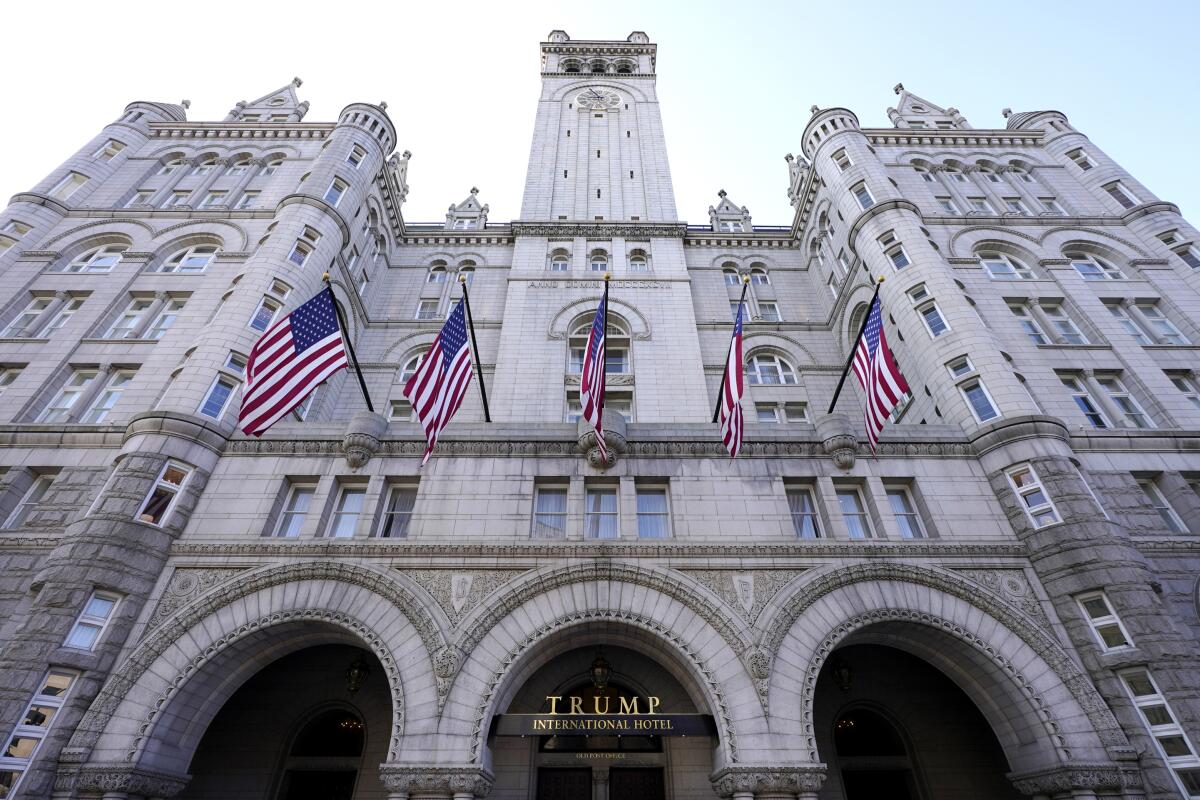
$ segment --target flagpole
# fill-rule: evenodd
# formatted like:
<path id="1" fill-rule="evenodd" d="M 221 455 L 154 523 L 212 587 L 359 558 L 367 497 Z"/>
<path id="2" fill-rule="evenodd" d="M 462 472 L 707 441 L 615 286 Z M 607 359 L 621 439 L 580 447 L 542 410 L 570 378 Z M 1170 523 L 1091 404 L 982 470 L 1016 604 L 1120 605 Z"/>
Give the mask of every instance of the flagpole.
<path id="1" fill-rule="evenodd" d="M 882 283 L 885 279 L 881 276 L 877 281 L 874 292 L 870 301 L 860 329 L 850 349 L 847 361 L 826 414 L 832 414 L 839 397 L 850 368 L 855 357 L 858 345 L 864 333 L 871 314 L 871 308 L 877 298 Z"/>
<path id="2" fill-rule="evenodd" d="M 717 397 L 716 406 L 714 410 L 713 423 L 718 423 L 721 403 L 724 388 L 728 373 L 728 364 L 729 356 L 732 352 L 733 342 L 732 336 L 725 364 L 722 371 L 722 379 L 718 390 Z M 745 275 L 742 280 L 743 286 L 738 308 L 740 313 L 747 291 L 750 280 L 749 275 Z"/>
<path id="3" fill-rule="evenodd" d="M 350 340 L 349 331 L 340 305 L 332 290 L 329 273 L 323 273 L 323 279 L 326 285 L 326 289 L 329 293 L 337 316 L 343 339 L 349 352 L 368 410 L 373 413 L 375 411 L 368 392 L 367 387 L 352 344 Z"/>
<path id="4" fill-rule="evenodd" d="M 469 328 L 472 346 L 474 353 L 484 413 L 486 422 L 491 423 L 490 414 L 481 362 L 470 307 L 466 276 L 459 274 L 459 280 L 462 290 L 467 321 Z"/>
<path id="5" fill-rule="evenodd" d="M 605 311 L 604 318 L 604 335 L 602 340 L 604 372 L 603 380 L 604 390 L 601 394 L 599 407 L 602 421 L 607 389 L 607 351 L 608 337 L 607 333 L 609 300 L 609 283 L 611 274 L 607 272 L 604 275 L 604 307 Z"/>

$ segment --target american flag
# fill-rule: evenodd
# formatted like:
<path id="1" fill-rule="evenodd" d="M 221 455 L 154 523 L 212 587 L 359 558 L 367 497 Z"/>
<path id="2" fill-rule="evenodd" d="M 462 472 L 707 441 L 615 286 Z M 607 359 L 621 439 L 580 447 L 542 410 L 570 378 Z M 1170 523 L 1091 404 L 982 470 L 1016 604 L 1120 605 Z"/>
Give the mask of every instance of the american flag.
<path id="1" fill-rule="evenodd" d="M 463 401 L 472 376 L 473 361 L 468 341 L 464 304 L 461 299 L 451 313 L 428 353 L 405 385 L 403 393 L 410 401 L 425 431 L 427 443 L 422 466 L 428 461 L 440 434 L 449 423 Z"/>
<path id="2" fill-rule="evenodd" d="M 866 396 L 865 423 L 867 436 L 872 452 L 876 451 L 879 434 L 892 411 L 898 404 L 902 397 L 910 391 L 908 384 L 901 373 L 887 344 L 882 322 L 881 302 L 877 294 L 869 309 L 867 321 L 852 363 L 854 371 Z"/>
<path id="3" fill-rule="evenodd" d="M 742 441 L 744 422 L 741 401 L 744 391 L 744 371 L 742 347 L 743 319 L 743 304 L 739 303 L 738 310 L 726 366 L 720 403 L 720 422 L 723 441 L 732 458 L 739 454 Z"/>
<path id="4" fill-rule="evenodd" d="M 248 435 L 259 436 L 298 405 L 327 378 L 347 366 L 347 352 L 334 303 L 332 291 L 326 288 L 269 328 L 256 343 L 249 354 L 246 370 L 247 381 L 239 415 L 240 428 Z"/>
<path id="5" fill-rule="evenodd" d="M 607 446 L 603 435 L 602 422 L 605 388 L 606 354 L 605 345 L 607 294 L 599 304 L 587 339 L 581 373 L 580 398 L 583 417 L 591 423 L 595 429 L 597 444 L 603 462 L 608 463 Z"/>

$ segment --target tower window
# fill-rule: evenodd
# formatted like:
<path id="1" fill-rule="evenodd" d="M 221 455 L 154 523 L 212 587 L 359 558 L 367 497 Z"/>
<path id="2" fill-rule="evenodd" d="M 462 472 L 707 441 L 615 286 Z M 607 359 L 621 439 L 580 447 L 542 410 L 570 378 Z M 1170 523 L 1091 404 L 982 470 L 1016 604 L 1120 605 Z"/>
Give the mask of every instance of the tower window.
<path id="1" fill-rule="evenodd" d="M 601 190 L 599 189 L 596 190 L 596 195 L 597 199 L 600 199 L 601 197 Z"/>
<path id="2" fill-rule="evenodd" d="M 568 129 L 566 133 L 566 135 L 569 139 L 571 135 L 571 131 Z"/>
<path id="3" fill-rule="evenodd" d="M 629 174 L 630 179 L 633 179 L 634 177 L 634 171 L 630 169 Z"/>
<path id="4" fill-rule="evenodd" d="M 627 130 L 627 138 L 631 138 L 631 131 Z"/>
<path id="5" fill-rule="evenodd" d="M 601 157 L 601 152 L 598 148 L 596 152 L 596 157 L 599 158 Z"/>
<path id="6" fill-rule="evenodd" d="M 567 178 L 568 176 L 568 172 L 569 171 L 565 170 L 563 172 L 563 178 Z"/>

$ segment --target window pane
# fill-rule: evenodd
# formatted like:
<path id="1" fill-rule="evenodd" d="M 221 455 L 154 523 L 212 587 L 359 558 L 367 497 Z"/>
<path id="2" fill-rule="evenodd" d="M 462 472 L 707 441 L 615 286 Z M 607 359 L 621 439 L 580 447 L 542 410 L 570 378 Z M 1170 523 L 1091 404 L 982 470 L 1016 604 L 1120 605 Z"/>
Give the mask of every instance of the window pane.
<path id="1" fill-rule="evenodd" d="M 155 488 L 139 515 L 139 520 L 155 524 L 160 523 L 175 493 L 164 487 L 159 486 Z"/>
<path id="2" fill-rule="evenodd" d="M 92 597 L 90 601 L 84 610 L 83 614 L 102 619 L 107 619 L 115 604 L 114 600 L 98 597 Z"/>
<path id="3" fill-rule="evenodd" d="M 13 736 L 3 754 L 6 757 L 22 759 L 29 759 L 32 755 L 41 739 L 36 738 L 17 736 Z"/>
<path id="4" fill-rule="evenodd" d="M 594 489 L 588 491 L 585 518 L 586 525 L 585 535 L 589 538 L 617 538 L 618 534 L 617 525 L 617 499 L 615 490 L 600 490 Z"/>
<path id="5" fill-rule="evenodd" d="M 65 646 L 75 648 L 90 650 L 95 642 L 101 629 L 97 626 L 82 622 L 76 624 L 67 639 Z"/>
<path id="6" fill-rule="evenodd" d="M 57 707 L 51 706 L 31 705 L 27 712 L 22 724 L 37 727 L 47 727 L 58 709 Z"/>
<path id="7" fill-rule="evenodd" d="M 49 697 L 60 697 L 66 693 L 75 678 L 71 675 L 59 672 L 51 672 L 48 676 L 39 694 Z"/>
<path id="8" fill-rule="evenodd" d="M 664 538 L 668 537 L 666 491 L 662 489 L 647 489 L 637 491 L 638 534 L 642 538 Z"/>
<path id="9" fill-rule="evenodd" d="M 416 489 L 412 487 L 394 487 L 389 494 L 388 505 L 385 510 L 384 521 L 380 536 L 384 538 L 406 538 L 416 499 Z"/>

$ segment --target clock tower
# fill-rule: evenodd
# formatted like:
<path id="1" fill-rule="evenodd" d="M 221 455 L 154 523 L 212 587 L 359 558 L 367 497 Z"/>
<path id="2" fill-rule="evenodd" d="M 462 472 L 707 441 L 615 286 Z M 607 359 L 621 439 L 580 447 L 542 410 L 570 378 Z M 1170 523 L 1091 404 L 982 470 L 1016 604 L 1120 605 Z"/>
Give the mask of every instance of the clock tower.
<path id="1" fill-rule="evenodd" d="M 564 31 L 554 31 L 541 46 L 542 86 L 522 208 L 521 220 L 622 221 L 675 221 L 677 217 L 655 84 L 656 47 L 643 32 L 634 32 L 624 41 L 571 40 Z"/>

